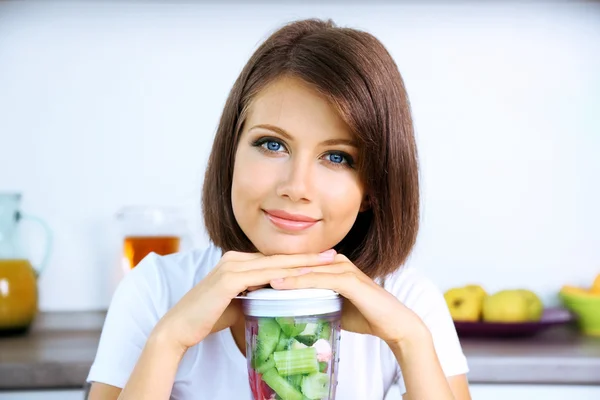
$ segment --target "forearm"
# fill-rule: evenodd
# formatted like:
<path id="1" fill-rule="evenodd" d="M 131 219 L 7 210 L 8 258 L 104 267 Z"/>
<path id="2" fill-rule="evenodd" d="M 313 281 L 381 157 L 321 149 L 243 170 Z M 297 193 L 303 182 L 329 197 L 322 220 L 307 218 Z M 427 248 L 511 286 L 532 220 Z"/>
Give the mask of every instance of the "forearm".
<path id="1" fill-rule="evenodd" d="M 158 334 L 151 334 L 125 387 L 117 400 L 132 400 L 136 399 L 153 400 L 162 400 L 169 399 L 172 389 L 178 366 L 185 352 L 184 349 L 174 346 Z"/>
<path id="2" fill-rule="evenodd" d="M 431 335 L 425 326 L 401 342 L 389 344 L 399 364 L 401 369 L 406 390 L 403 400 L 455 400 L 446 377 L 441 367 L 436 353 Z"/>

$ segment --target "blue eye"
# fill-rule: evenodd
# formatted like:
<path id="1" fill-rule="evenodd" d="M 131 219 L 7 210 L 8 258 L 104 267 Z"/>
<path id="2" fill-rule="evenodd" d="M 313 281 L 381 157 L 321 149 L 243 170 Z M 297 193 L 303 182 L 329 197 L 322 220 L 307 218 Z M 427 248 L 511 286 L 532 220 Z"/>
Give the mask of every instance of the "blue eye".
<path id="1" fill-rule="evenodd" d="M 285 145 L 280 141 L 272 138 L 264 137 L 260 138 L 252 143 L 253 146 L 258 147 L 262 151 L 268 152 L 278 153 L 285 149 Z"/>
<path id="2" fill-rule="evenodd" d="M 344 162 L 345 161 L 345 157 L 341 154 L 337 153 L 330 153 L 329 156 L 329 161 L 336 164 L 340 164 Z"/>
<path id="3" fill-rule="evenodd" d="M 278 151 L 281 147 L 281 143 L 274 141 L 267 141 L 266 144 L 266 148 L 271 151 Z"/>
<path id="4" fill-rule="evenodd" d="M 330 152 L 326 155 L 326 159 L 332 166 L 339 167 L 343 167 L 354 168 L 354 159 L 348 153 L 342 152 L 334 151 L 336 152 Z"/>

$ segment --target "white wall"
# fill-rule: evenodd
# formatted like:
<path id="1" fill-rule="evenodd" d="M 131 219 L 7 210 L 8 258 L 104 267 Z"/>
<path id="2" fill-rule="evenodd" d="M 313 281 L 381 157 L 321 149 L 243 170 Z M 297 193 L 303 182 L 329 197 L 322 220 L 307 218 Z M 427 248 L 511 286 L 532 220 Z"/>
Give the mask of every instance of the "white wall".
<path id="1" fill-rule="evenodd" d="M 168 5 L 131 2 L 124 5 L 79 2 L 73 5 L 0 3 L 0 190 L 24 191 L 24 210 L 43 216 L 55 230 L 56 240 L 51 263 L 40 280 L 42 310 L 95 309 L 107 307 L 114 283 L 119 242 L 113 216 L 118 207 L 131 203 L 177 204 L 188 210 L 198 246 L 207 243 L 199 219 L 199 196 L 203 171 L 223 102 L 232 83 L 255 47 L 279 24 L 300 17 L 333 17 L 338 24 L 367 29 L 381 39 L 393 54 L 406 81 L 413 106 L 420 149 L 423 183 L 423 224 L 412 262 L 420 266 L 443 288 L 468 282 L 481 282 L 490 290 L 523 285 L 539 291 L 549 303 L 562 283 L 588 283 L 600 267 L 600 6 L 592 4 L 539 3 L 478 6 L 463 2 L 392 5 L 333 2 L 328 5 L 249 5 L 226 2 L 222 5 L 186 4 Z M 34 252 L 38 246 L 33 228 L 26 231 Z"/>

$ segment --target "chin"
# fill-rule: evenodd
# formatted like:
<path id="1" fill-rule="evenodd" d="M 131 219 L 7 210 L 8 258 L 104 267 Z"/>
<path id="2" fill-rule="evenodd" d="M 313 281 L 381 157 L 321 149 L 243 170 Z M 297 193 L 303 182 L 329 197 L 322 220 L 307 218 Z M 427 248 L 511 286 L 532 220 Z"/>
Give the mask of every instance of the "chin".
<path id="1" fill-rule="evenodd" d="M 288 254 L 317 253 L 326 250 L 321 248 L 320 246 L 315 246 L 314 244 L 308 243 L 304 240 L 293 240 L 297 238 L 287 238 L 283 239 L 274 238 L 271 240 L 265 240 L 253 241 L 259 252 L 265 255 Z"/>

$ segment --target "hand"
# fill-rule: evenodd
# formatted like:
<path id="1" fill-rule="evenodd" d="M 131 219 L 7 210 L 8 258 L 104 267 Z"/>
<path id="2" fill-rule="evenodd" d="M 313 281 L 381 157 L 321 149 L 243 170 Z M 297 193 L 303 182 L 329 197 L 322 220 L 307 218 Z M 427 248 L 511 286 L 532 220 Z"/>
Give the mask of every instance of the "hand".
<path id="1" fill-rule="evenodd" d="M 301 267 L 323 265 L 333 262 L 335 252 L 316 254 L 286 255 L 265 256 L 259 253 L 244 253 L 231 251 L 224 254 L 215 268 L 201 281 L 194 287 L 173 307 L 164 315 L 153 330 L 153 334 L 163 339 L 184 351 L 200 342 L 209 334 L 229 327 L 243 316 L 238 302 L 232 302 L 232 299 L 245 290 L 266 285 L 273 279 L 289 277 L 303 273 Z"/>
<path id="2" fill-rule="evenodd" d="M 271 281 L 271 286 L 276 289 L 289 289 L 318 288 L 334 290 L 344 297 L 344 302 L 342 316 L 342 328 L 348 331 L 377 336 L 389 344 L 396 344 L 400 343 L 413 332 L 421 331 L 424 325 L 418 316 L 399 301 L 396 297 L 380 286 L 360 270 L 345 255 L 337 254 L 333 263 L 327 265 L 302 268 L 302 274 L 295 276 L 290 276 Z"/>

